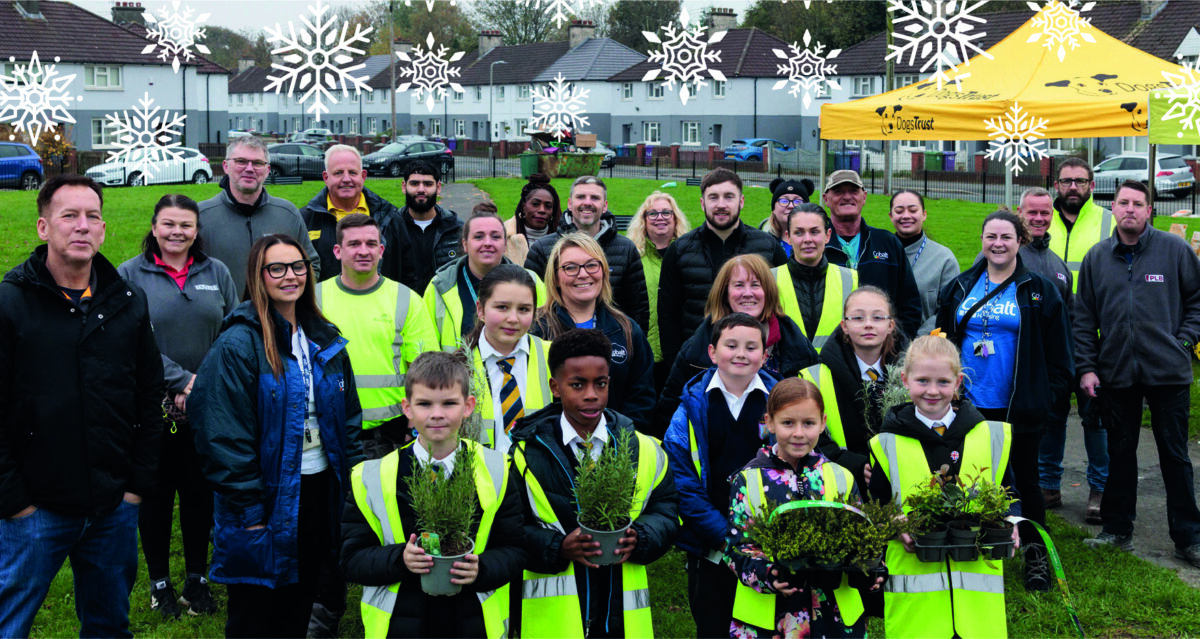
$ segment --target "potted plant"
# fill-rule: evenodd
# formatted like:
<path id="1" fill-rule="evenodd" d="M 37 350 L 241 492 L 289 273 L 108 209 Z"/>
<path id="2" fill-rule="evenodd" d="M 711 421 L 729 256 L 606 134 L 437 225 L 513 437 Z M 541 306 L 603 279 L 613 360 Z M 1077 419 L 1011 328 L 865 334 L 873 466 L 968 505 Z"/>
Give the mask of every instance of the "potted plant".
<path id="1" fill-rule="evenodd" d="M 432 463 L 422 463 L 415 460 L 413 472 L 406 480 L 407 489 L 412 501 L 420 534 L 418 544 L 435 560 L 430 572 L 421 576 L 422 589 L 428 595 L 453 595 L 461 591 L 461 586 L 451 583 L 450 569 L 454 562 L 474 550 L 471 531 L 475 524 L 478 502 L 474 476 L 474 454 L 456 454 L 453 472 L 447 477 Z"/>
<path id="2" fill-rule="evenodd" d="M 850 552 L 845 563 L 866 573 L 879 568 L 882 562 L 889 542 L 903 533 L 913 534 L 914 526 L 912 521 L 904 517 L 901 509 L 892 502 L 871 501 L 858 502 L 854 505 L 863 512 L 864 518 L 850 521 L 846 529 L 846 536 L 850 544 Z"/>
<path id="3" fill-rule="evenodd" d="M 943 489 L 946 481 L 948 466 L 944 466 L 925 483 L 919 486 L 906 497 L 904 504 L 907 509 L 907 517 L 912 527 L 918 560 L 925 562 L 937 562 L 944 561 L 948 551 L 946 547 L 948 534 L 946 523 L 950 511 L 950 507 Z"/>
<path id="4" fill-rule="evenodd" d="M 981 477 L 973 487 L 974 496 L 972 500 L 973 510 L 979 518 L 981 529 L 979 544 L 983 553 L 990 559 L 1005 559 L 1012 553 L 1012 534 L 1014 524 L 1007 519 L 1010 507 L 1016 500 L 1007 487 L 994 483 L 985 477 Z"/>
<path id="5" fill-rule="evenodd" d="M 876 393 L 871 393 L 871 387 L 881 382 L 864 381 L 861 396 L 863 400 L 863 413 L 864 423 L 869 431 L 873 434 L 878 434 L 884 418 L 893 407 L 898 406 L 910 401 L 910 395 L 901 378 L 902 368 L 901 362 L 887 365 L 882 388 Z"/>
<path id="6" fill-rule="evenodd" d="M 950 557 L 956 561 L 973 561 L 978 558 L 979 550 L 977 544 L 980 528 L 978 517 L 973 511 L 973 485 L 964 485 L 960 478 L 947 475 L 943 484 L 943 493 L 946 499 L 947 511 L 949 517 L 947 543 L 950 548 Z"/>
<path id="7" fill-rule="evenodd" d="M 579 452 L 579 466 L 574 485 L 575 498 L 579 511 L 578 522 L 583 532 L 592 536 L 593 540 L 600 543 L 601 555 L 592 559 L 593 564 L 602 565 L 617 563 L 621 559 L 615 552 L 632 521 L 629 516 L 636 487 L 637 473 L 631 449 L 632 432 L 627 430 L 610 431 L 610 440 L 597 459 L 593 460 L 590 451 L 581 446 Z"/>

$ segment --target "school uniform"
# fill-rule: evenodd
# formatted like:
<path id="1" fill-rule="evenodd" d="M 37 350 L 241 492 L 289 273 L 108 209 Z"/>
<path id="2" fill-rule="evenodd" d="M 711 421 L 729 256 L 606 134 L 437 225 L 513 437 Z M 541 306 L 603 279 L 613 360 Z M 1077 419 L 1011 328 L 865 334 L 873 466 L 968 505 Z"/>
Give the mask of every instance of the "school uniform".
<path id="1" fill-rule="evenodd" d="M 549 373 L 546 357 L 550 342 L 525 334 L 508 355 L 502 354 L 491 345 L 485 334 L 481 334 L 478 343 L 470 352 L 478 387 L 475 394 L 479 403 L 476 412 L 472 417 L 481 419 L 480 441 L 486 446 L 507 453 L 511 443 L 508 433 L 520 417 L 538 411 L 554 400 L 548 385 Z M 514 383 L 517 394 L 514 398 L 510 381 Z"/>

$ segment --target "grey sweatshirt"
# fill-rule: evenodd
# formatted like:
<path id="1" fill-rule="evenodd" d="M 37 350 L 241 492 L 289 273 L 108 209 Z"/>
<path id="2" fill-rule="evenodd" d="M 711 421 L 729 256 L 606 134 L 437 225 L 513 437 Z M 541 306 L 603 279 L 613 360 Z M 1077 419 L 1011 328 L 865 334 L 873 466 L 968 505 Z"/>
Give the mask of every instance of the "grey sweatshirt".
<path id="1" fill-rule="evenodd" d="M 1077 375 L 1096 372 L 1103 387 L 1120 388 L 1143 386 L 1188 384 L 1192 382 L 1191 351 L 1183 342 L 1194 345 L 1200 337 L 1200 261 L 1184 240 L 1148 225 L 1134 247 L 1122 245 L 1116 234 L 1099 242 L 1088 251 L 1080 268 L 1073 329 Z"/>
<path id="2" fill-rule="evenodd" d="M 906 256 L 912 268 L 921 299 L 922 324 L 918 334 L 927 334 L 934 328 L 936 321 L 938 295 L 942 287 L 954 280 L 961 273 L 957 259 L 951 250 L 929 238 L 926 234 L 923 238 L 905 247 Z"/>
<path id="3" fill-rule="evenodd" d="M 199 253 L 190 268 L 182 291 L 171 276 L 155 263 L 153 257 L 141 254 L 121 264 L 117 269 L 122 278 L 146 292 L 155 339 L 161 352 L 166 388 L 173 394 L 182 393 L 219 334 L 224 317 L 238 305 L 238 298 L 230 272 L 223 263 Z"/>

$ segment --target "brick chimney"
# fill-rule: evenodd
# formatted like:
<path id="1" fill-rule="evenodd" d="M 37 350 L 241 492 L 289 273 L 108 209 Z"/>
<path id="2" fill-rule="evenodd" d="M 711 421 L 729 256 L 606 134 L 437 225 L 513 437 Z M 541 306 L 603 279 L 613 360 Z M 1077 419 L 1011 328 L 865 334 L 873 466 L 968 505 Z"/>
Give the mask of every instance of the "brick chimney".
<path id="1" fill-rule="evenodd" d="M 478 58 L 482 58 L 492 49 L 503 44 L 503 38 L 499 30 L 482 30 L 479 34 Z"/>
<path id="2" fill-rule="evenodd" d="M 737 28 L 737 19 L 736 12 L 730 8 L 725 8 L 715 7 L 711 9 L 709 16 L 710 24 L 710 28 L 712 32 L 729 30 Z"/>
<path id="3" fill-rule="evenodd" d="M 594 22 L 587 20 L 573 20 L 568 29 L 569 41 L 569 48 L 573 49 L 588 39 L 594 37 L 596 28 Z"/>
<path id="4" fill-rule="evenodd" d="M 112 21 L 117 24 L 137 24 L 142 26 L 146 26 L 144 15 L 145 10 L 142 6 L 141 2 L 118 0 L 114 5 L 112 9 Z"/>
<path id="5" fill-rule="evenodd" d="M 398 53 L 402 52 L 407 53 L 411 53 L 413 49 L 413 41 L 403 38 L 394 38 L 392 49 L 393 53 Z"/>
<path id="6" fill-rule="evenodd" d="M 241 73 L 255 66 L 256 60 L 252 57 L 240 57 L 238 61 L 238 73 Z"/>

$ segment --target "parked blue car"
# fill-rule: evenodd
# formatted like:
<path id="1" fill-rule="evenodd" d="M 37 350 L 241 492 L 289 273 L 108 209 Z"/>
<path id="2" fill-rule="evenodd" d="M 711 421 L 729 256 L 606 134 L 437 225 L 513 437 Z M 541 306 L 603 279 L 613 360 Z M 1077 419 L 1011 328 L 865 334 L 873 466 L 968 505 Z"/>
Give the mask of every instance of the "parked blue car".
<path id="1" fill-rule="evenodd" d="M 775 151 L 789 151 L 793 148 L 777 140 L 764 138 L 733 139 L 732 144 L 724 149 L 724 159 L 728 160 L 747 161 L 751 160 L 762 161 L 763 157 L 763 148 L 768 146 Z"/>
<path id="2" fill-rule="evenodd" d="M 42 161 L 33 148 L 25 144 L 9 142 L 0 142 L 0 188 L 18 188 L 24 190 L 38 190 L 43 182 L 43 170 Z"/>

